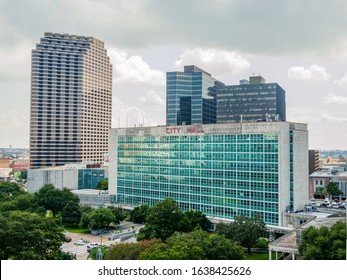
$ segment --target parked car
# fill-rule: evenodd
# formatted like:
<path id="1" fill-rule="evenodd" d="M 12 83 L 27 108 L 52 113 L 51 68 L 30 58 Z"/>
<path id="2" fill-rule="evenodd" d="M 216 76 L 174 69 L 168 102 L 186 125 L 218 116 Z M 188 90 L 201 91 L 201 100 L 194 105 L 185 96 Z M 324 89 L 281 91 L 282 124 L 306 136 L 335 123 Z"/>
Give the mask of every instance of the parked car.
<path id="1" fill-rule="evenodd" d="M 87 251 L 89 252 L 94 248 L 98 247 L 100 245 L 97 243 L 91 243 L 87 245 Z"/>
<path id="2" fill-rule="evenodd" d="M 65 235 L 64 240 L 65 238 L 65 242 L 71 242 L 72 240 L 71 236 Z"/>
<path id="3" fill-rule="evenodd" d="M 76 245 L 82 246 L 86 243 L 82 240 L 77 240 L 73 243 Z"/>

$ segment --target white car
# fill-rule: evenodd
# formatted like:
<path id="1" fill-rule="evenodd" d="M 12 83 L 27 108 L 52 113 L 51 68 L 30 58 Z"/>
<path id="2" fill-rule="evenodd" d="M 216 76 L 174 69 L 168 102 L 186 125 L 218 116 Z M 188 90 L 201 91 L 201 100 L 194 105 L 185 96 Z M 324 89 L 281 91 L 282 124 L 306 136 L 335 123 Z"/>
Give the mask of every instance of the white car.
<path id="1" fill-rule="evenodd" d="M 76 245 L 83 246 L 85 244 L 83 240 L 77 240 L 73 243 Z"/>
<path id="2" fill-rule="evenodd" d="M 87 251 L 89 252 L 94 248 L 98 247 L 100 245 L 97 243 L 91 243 L 87 245 Z"/>

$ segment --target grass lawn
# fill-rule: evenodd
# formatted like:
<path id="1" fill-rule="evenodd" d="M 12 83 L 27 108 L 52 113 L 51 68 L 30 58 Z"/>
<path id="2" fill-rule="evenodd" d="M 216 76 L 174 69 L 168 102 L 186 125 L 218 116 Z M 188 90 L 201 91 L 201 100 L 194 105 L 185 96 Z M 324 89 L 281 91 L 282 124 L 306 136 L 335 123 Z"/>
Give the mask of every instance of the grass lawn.
<path id="1" fill-rule="evenodd" d="M 246 252 L 244 260 L 269 260 L 269 253 L 257 253 L 247 254 Z M 273 251 L 272 255 L 272 259 L 273 261 L 276 257 L 276 255 Z"/>
<path id="2" fill-rule="evenodd" d="M 64 227 L 65 230 L 71 233 L 77 233 L 90 234 L 91 232 L 91 230 L 90 229 L 82 228 L 74 228 Z"/>

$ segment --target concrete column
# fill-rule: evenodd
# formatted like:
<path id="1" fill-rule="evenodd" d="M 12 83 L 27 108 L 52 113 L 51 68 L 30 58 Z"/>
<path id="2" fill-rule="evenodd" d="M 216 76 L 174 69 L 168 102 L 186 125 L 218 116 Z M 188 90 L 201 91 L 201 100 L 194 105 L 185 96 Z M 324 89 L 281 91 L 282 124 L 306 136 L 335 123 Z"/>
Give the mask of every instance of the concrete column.
<path id="1" fill-rule="evenodd" d="M 292 260 L 295 260 L 295 253 L 292 253 Z"/>
<path id="2" fill-rule="evenodd" d="M 278 251 L 274 252 L 276 253 L 276 260 L 278 260 Z"/>
<path id="3" fill-rule="evenodd" d="M 272 252 L 273 251 L 269 250 L 269 260 L 272 260 Z"/>

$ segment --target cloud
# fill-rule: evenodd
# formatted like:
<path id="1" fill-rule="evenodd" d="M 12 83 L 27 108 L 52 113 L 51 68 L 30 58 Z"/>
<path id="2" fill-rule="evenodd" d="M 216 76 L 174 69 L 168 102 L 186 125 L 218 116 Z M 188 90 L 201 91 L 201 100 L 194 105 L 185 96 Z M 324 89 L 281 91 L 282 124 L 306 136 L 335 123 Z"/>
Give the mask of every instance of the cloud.
<path id="1" fill-rule="evenodd" d="M 344 74 L 344 75 L 340 80 L 334 81 L 334 83 L 342 87 L 347 88 L 347 73 Z"/>
<path id="2" fill-rule="evenodd" d="M 320 121 L 325 122 L 338 123 L 342 123 L 347 122 L 347 117 L 340 116 L 336 116 L 327 114 L 323 114 L 322 116 L 321 114 Z"/>
<path id="3" fill-rule="evenodd" d="M 227 51 L 213 48 L 207 49 L 196 48 L 194 49 L 186 50 L 180 55 L 180 59 L 175 62 L 175 68 L 181 68 L 185 65 L 195 65 L 215 75 L 228 74 L 235 74 L 244 71 L 250 67 L 250 63 L 241 54 L 234 52 Z"/>
<path id="4" fill-rule="evenodd" d="M 332 94 L 328 94 L 325 98 L 325 102 L 327 103 L 340 104 L 347 104 L 347 96 L 343 97 L 345 96 L 335 95 L 334 93 L 330 93 Z"/>
<path id="5" fill-rule="evenodd" d="M 314 64 L 309 67 L 309 68 L 305 69 L 304 67 L 300 66 L 293 66 L 288 69 L 288 77 L 294 79 L 302 80 L 323 81 L 328 80 L 331 76 L 327 73 L 325 68 Z"/>
<path id="6" fill-rule="evenodd" d="M 16 80 L 21 79 L 25 79 L 26 77 L 30 77 L 31 53 L 31 49 L 35 47 L 34 43 L 28 40 L 23 40 L 10 48 L 0 48 L 0 79 L 3 80 L 15 79 Z"/>
<path id="7" fill-rule="evenodd" d="M 17 109 L 9 109 L 3 108 L 2 112 L 0 114 L 0 129 L 9 130 L 7 131 L 15 132 L 19 130 L 20 129 L 26 129 L 29 125 L 29 121 L 26 115 L 21 114 Z"/>
<path id="8" fill-rule="evenodd" d="M 141 85 L 146 84 L 148 85 L 163 86 L 165 85 L 165 73 L 158 70 L 151 69 L 147 63 L 139 56 L 130 56 L 129 58 L 126 52 L 117 50 L 110 48 L 108 52 L 110 58 L 113 65 L 113 72 L 114 82 L 116 83 Z"/>
<path id="9" fill-rule="evenodd" d="M 140 96 L 138 99 L 140 102 L 151 105 L 161 106 L 165 106 L 166 102 L 165 101 L 161 96 L 161 95 L 156 92 L 152 90 L 151 90 L 147 92 L 145 96 Z"/>
<path id="10" fill-rule="evenodd" d="M 36 0 L 23 0 L 19 1 L 0 1 L 0 34 L 5 44 L 13 43 L 18 40 L 17 35 L 24 35 L 36 39 L 43 30 L 57 32 L 72 32 L 77 34 L 94 36 L 115 45 L 123 47 L 140 48 L 155 44 L 179 45 L 183 44 L 187 47 L 215 47 L 241 50 L 256 53 L 269 53 L 308 52 L 325 50 L 345 38 L 345 28 L 347 21 L 345 14 L 347 7 L 347 2 L 341 0 L 291 1 L 285 0 L 253 1 L 235 0 L 231 1 L 221 0 L 179 0 L 173 1 L 151 0 L 119 0 L 115 1 L 103 0 L 62 0 L 58 1 Z M 180 9 L 176 7 L 185 7 Z"/>

